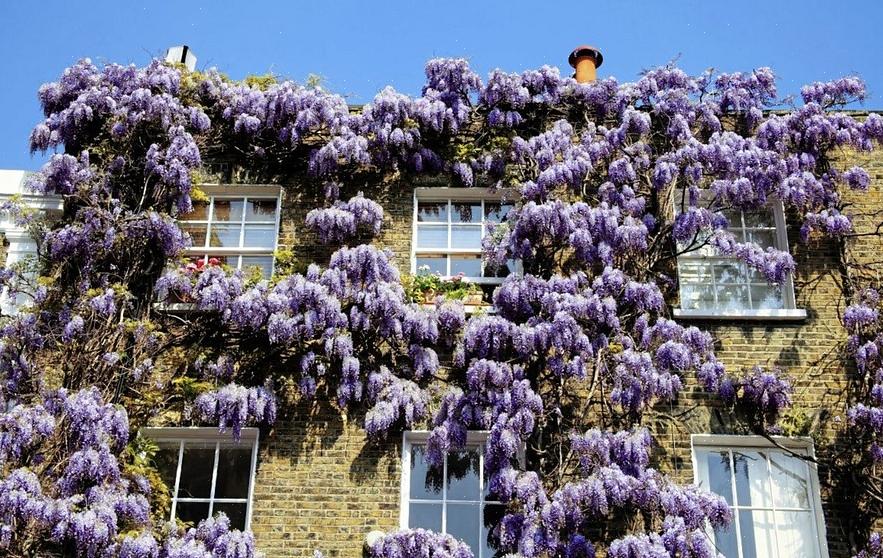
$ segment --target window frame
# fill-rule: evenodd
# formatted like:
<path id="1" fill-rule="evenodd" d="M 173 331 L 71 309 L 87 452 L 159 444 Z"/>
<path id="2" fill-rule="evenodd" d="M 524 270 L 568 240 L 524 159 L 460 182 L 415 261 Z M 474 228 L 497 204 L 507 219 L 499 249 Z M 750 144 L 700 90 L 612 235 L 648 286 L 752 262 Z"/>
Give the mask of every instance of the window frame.
<path id="1" fill-rule="evenodd" d="M 418 254 L 438 254 L 446 256 L 467 255 L 482 255 L 482 249 L 430 248 L 422 249 L 417 246 L 418 230 L 418 202 L 447 202 L 449 210 L 447 224 L 448 244 L 450 244 L 452 226 L 450 209 L 452 201 L 482 202 L 482 222 L 477 225 L 481 232 L 481 240 L 485 236 L 487 222 L 484 215 L 484 202 L 499 202 L 514 205 L 508 198 L 513 192 L 509 189 L 500 189 L 492 191 L 482 188 L 424 187 L 414 188 L 412 206 L 412 228 L 410 258 L 410 271 L 413 276 L 418 272 L 416 263 Z M 506 277 L 490 277 L 464 276 L 464 279 L 471 283 L 487 285 L 498 285 L 503 283 Z M 519 266 L 516 261 L 516 269 L 510 269 L 510 273 L 519 273 Z M 453 275 L 442 275 L 442 279 L 449 279 Z M 450 272 L 450 262 L 446 268 Z M 485 266 L 483 260 L 480 265 Z"/>
<path id="2" fill-rule="evenodd" d="M 278 248 L 282 208 L 282 188 L 274 185 L 217 185 L 203 184 L 197 186 L 209 199 L 206 219 L 184 219 L 179 215 L 177 222 L 186 233 L 186 224 L 205 225 L 206 238 L 203 246 L 186 248 L 183 252 L 186 257 L 206 258 L 219 257 L 236 258 L 236 265 L 230 266 L 242 270 L 242 258 L 252 256 L 267 256 L 271 257 L 270 278 L 275 270 L 275 254 Z M 239 224 L 239 247 L 210 247 L 212 226 L 220 222 L 214 220 L 214 202 L 216 200 L 243 200 L 243 209 Z M 273 224 L 273 247 L 243 247 L 246 226 L 246 205 L 249 198 L 268 200 L 275 199 L 276 205 L 274 219 L 252 223 L 267 226 Z"/>
<path id="3" fill-rule="evenodd" d="M 719 320 L 736 319 L 759 320 L 801 320 L 806 318 L 807 314 L 805 309 L 797 308 L 792 274 L 790 272 L 781 286 L 783 307 L 774 309 L 729 309 L 715 308 L 687 309 L 680 306 L 673 309 L 674 318 Z M 766 205 L 772 212 L 775 224 L 776 248 L 789 253 L 787 225 L 781 200 L 771 198 Z M 740 261 L 727 256 L 690 256 L 688 252 L 677 256 L 676 261 L 678 268 L 678 290 L 679 304 L 682 304 L 681 291 L 680 265 L 683 260 L 701 261 L 715 259 Z M 679 205 L 674 199 L 677 192 L 673 192 L 673 208 L 676 214 Z M 702 191 L 702 199 L 707 201 L 711 194 L 707 191 Z M 744 222 L 744 211 L 739 210 L 742 221 L 741 230 L 746 229 Z M 748 286 L 748 296 L 750 297 L 750 282 L 739 283 Z"/>
<path id="4" fill-rule="evenodd" d="M 15 198 L 22 207 L 34 210 L 49 219 L 59 218 L 64 207 L 64 197 L 56 194 L 41 194 L 25 188 L 28 178 L 35 173 L 28 171 L 0 169 L 0 202 L 10 202 Z M 8 243 L 4 267 L 8 267 L 27 260 L 36 260 L 38 253 L 38 245 L 28 228 L 18 225 L 10 211 L 4 209 L 0 214 L 0 232 Z M 7 316 L 19 315 L 19 310 L 30 304 L 31 297 L 22 293 L 10 298 L 8 286 L 0 289 L 0 311 Z M 30 271 L 27 275 L 31 280 L 36 278 Z"/>
<path id="5" fill-rule="evenodd" d="M 401 529 L 409 529 L 409 505 L 412 501 L 410 497 L 411 463 L 411 449 L 413 445 L 424 445 L 428 440 L 431 432 L 426 430 L 403 431 L 402 441 L 400 496 L 400 516 L 399 525 Z M 485 485 L 484 456 L 483 447 L 486 443 L 489 435 L 489 431 L 483 431 L 469 430 L 467 435 L 465 448 L 478 447 L 480 456 L 479 467 L 479 487 L 480 499 L 478 503 L 480 507 L 479 518 L 482 518 L 485 504 L 502 505 L 498 500 L 485 500 Z M 446 482 L 442 482 L 442 498 L 431 503 L 441 502 L 442 508 L 442 533 L 446 532 L 447 511 Z M 480 556 L 481 549 L 473 549 L 476 558 L 493 558 Z M 446 458 L 442 478 L 447 479 L 447 460 Z M 519 452 L 518 460 L 523 461 L 523 452 Z M 479 523 L 479 532 L 483 531 L 483 525 Z M 477 503 L 471 500 L 461 502 Z M 418 503 L 422 502 L 417 498 Z"/>
<path id="6" fill-rule="evenodd" d="M 786 454 L 790 453 L 815 458 L 814 443 L 811 437 L 795 437 L 773 436 L 772 441 L 766 437 L 758 435 L 691 434 L 691 463 L 693 470 L 693 483 L 699 487 L 700 474 L 696 450 L 713 451 L 727 451 L 731 453 L 740 450 L 753 451 L 764 450 Z M 809 511 L 814 516 L 816 530 L 815 534 L 820 558 L 829 558 L 824 512 L 822 504 L 817 463 L 805 459 L 807 470 L 807 489 L 809 493 Z M 732 506 L 736 509 L 756 509 L 770 511 L 775 514 L 776 509 L 770 484 L 770 500 L 771 504 L 768 508 L 761 506 Z M 741 554 L 741 539 L 738 528 L 738 513 L 735 513 L 733 527 L 737 529 L 736 536 L 738 548 Z M 709 525 L 707 531 L 710 540 L 714 542 L 714 533 Z M 778 534 L 778 523 L 774 520 L 774 532 Z M 730 474 L 732 483 L 735 474 L 732 470 Z M 735 484 L 732 489 L 735 495 Z M 769 456 L 766 461 L 769 465 Z"/>
<path id="7" fill-rule="evenodd" d="M 172 442 L 178 442 L 178 452 L 174 485 L 171 489 L 170 521 L 175 521 L 177 505 L 179 501 L 209 503 L 209 517 L 213 517 L 215 503 L 222 503 L 246 504 L 246 509 L 244 529 L 249 530 L 251 522 L 259 447 L 259 428 L 247 427 L 241 429 L 239 444 L 251 446 L 251 452 L 248 493 L 246 498 L 215 498 L 219 459 L 220 442 L 233 442 L 231 431 L 221 432 L 215 427 L 146 427 L 139 430 L 141 435 L 158 444 Z M 184 443 L 188 441 L 207 442 L 215 442 L 215 453 L 209 498 L 178 498 L 178 491 L 180 484 L 182 470 Z"/>

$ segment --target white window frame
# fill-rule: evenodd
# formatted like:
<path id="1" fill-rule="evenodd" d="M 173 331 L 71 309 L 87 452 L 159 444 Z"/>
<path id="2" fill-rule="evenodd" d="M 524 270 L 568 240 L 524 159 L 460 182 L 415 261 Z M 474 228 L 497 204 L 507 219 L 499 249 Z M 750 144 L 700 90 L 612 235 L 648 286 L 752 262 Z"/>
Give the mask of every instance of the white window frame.
<path id="1" fill-rule="evenodd" d="M 410 497 L 411 449 L 413 445 L 425 445 L 430 435 L 430 431 L 404 431 L 403 436 L 403 447 L 401 463 L 400 506 L 400 528 L 405 529 L 409 528 L 409 505 L 412 501 Z M 489 436 L 489 431 L 468 431 L 465 448 L 477 448 L 480 456 L 479 465 L 479 491 L 480 499 L 476 501 L 456 501 L 460 503 L 477 503 L 480 507 L 479 517 L 481 522 L 485 504 L 503 504 L 496 500 L 484 500 L 485 490 L 484 447 Z M 445 461 L 442 476 L 442 495 L 441 500 L 412 500 L 417 503 L 430 503 L 437 504 L 441 501 L 442 509 L 442 532 L 446 533 L 447 491 L 447 458 Z M 481 548 L 473 550 L 476 558 L 493 558 L 481 556 Z M 518 459 L 523 461 L 523 456 L 520 452 Z M 479 524 L 479 530 L 483 532 L 483 525 Z M 483 545 L 483 540 L 478 542 Z"/>
<path id="2" fill-rule="evenodd" d="M 269 185 L 198 185 L 197 187 L 210 199 L 207 211 L 207 219 L 189 219 L 179 218 L 179 223 L 183 226 L 193 224 L 206 226 L 206 239 L 203 246 L 186 248 L 183 253 L 187 256 L 202 258 L 220 257 L 235 258 L 236 264 L 230 266 L 242 270 L 242 256 L 269 256 L 271 260 L 270 275 L 275 271 L 275 253 L 278 247 L 282 205 L 282 190 L 279 186 Z M 273 247 L 243 247 L 246 224 L 247 202 L 249 198 L 276 199 L 275 219 L 271 220 L 254 222 L 249 224 L 265 225 L 274 225 Z M 239 247 L 211 247 L 211 227 L 219 222 L 214 220 L 214 202 L 216 200 L 243 200 L 243 209 L 239 224 Z"/>
<path id="3" fill-rule="evenodd" d="M 497 202 L 515 205 L 509 200 L 511 191 L 507 189 L 492 191 L 482 188 L 421 187 L 414 189 L 413 200 L 411 254 L 410 252 L 411 274 L 415 275 L 418 271 L 416 261 L 419 254 L 437 254 L 446 256 L 467 255 L 482 255 L 482 249 L 430 248 L 421 248 L 417 247 L 418 231 L 418 202 L 448 202 L 447 229 L 448 241 L 450 247 L 452 225 L 451 218 L 451 201 L 481 202 L 482 210 L 482 221 L 480 225 L 472 224 L 481 228 L 481 240 L 485 238 L 486 226 L 484 206 L 485 202 Z M 501 277 L 484 277 L 466 276 L 465 279 L 472 283 L 492 285 L 502 284 L 505 278 Z M 450 279 L 451 274 L 442 275 L 442 279 Z M 519 269 L 510 269 L 510 273 L 518 273 Z M 448 258 L 447 271 L 450 272 L 450 259 Z"/>
<path id="4" fill-rule="evenodd" d="M 759 320 L 801 320 L 807 317 L 805 309 L 797 308 L 796 303 L 792 275 L 789 273 L 781 285 L 783 307 L 776 309 L 733 309 L 711 308 L 696 309 L 674 308 L 674 318 L 719 320 L 734 319 Z M 776 248 L 785 252 L 789 252 L 786 224 L 783 203 L 779 200 L 772 200 L 766 205 L 772 211 L 775 223 L 776 235 Z M 680 254 L 677 259 L 678 269 L 682 260 L 689 260 L 700 261 L 708 259 L 729 259 L 738 260 L 724 256 L 692 255 Z M 740 216 L 743 230 L 751 227 L 745 227 L 744 212 L 740 210 Z M 751 292 L 750 283 L 745 283 L 749 287 L 747 290 L 750 301 Z M 679 299 L 681 293 L 679 280 Z M 714 278 L 712 269 L 712 283 Z"/>
<path id="5" fill-rule="evenodd" d="M 0 203 L 6 203 L 16 198 L 22 206 L 50 217 L 60 215 L 64 205 L 64 199 L 61 195 L 36 193 L 24 188 L 28 178 L 33 173 L 19 170 L 0 170 Z M 19 226 L 9 211 L 1 211 L 0 216 L 0 230 L 8 243 L 5 264 L 6 268 L 30 258 L 35 259 L 38 253 L 37 243 L 27 228 Z M 31 298 L 21 293 L 11 298 L 5 286 L 0 293 L 0 308 L 4 315 L 17 315 L 21 309 L 30 304 Z M 27 273 L 29 279 L 34 279 L 33 274 Z"/>
<path id="6" fill-rule="evenodd" d="M 732 491 L 735 497 L 735 473 L 732 466 L 732 452 L 741 450 L 775 452 L 786 454 L 790 453 L 815 458 L 813 439 L 806 437 L 773 437 L 774 443 L 764 436 L 748 435 L 692 434 L 691 439 L 691 455 L 694 478 L 694 484 L 699 485 L 700 480 L 697 450 L 730 452 Z M 810 511 L 815 519 L 819 556 L 825 558 L 829 556 L 827 543 L 825 522 L 821 498 L 817 464 L 807 459 L 806 464 Z M 770 477 L 770 506 L 734 506 L 738 509 L 768 511 L 773 513 L 774 532 L 778 534 L 778 525 L 775 521 L 775 512 L 780 510 L 775 505 L 772 493 L 772 476 L 770 472 L 770 459 L 767 455 L 767 472 Z M 732 526 L 736 531 L 736 539 L 739 551 L 741 554 L 741 542 L 738 513 L 735 512 Z M 713 542 L 714 535 L 709 525 L 708 534 Z"/>
<path id="7" fill-rule="evenodd" d="M 258 454 L 259 432 L 258 428 L 248 427 L 241 430 L 239 443 L 246 447 L 251 447 L 251 453 L 248 494 L 247 499 L 237 498 L 214 498 L 217 478 L 220 443 L 234 441 L 230 431 L 222 433 L 215 427 L 150 427 L 139 430 L 143 436 L 159 444 L 178 442 L 178 454 L 174 485 L 171 489 L 172 498 L 170 514 L 170 521 L 175 521 L 177 502 L 192 502 L 209 503 L 209 517 L 213 517 L 215 503 L 222 503 L 246 504 L 245 529 L 250 529 Z M 215 443 L 215 451 L 210 494 L 208 498 L 178 498 L 182 469 L 184 445 L 186 441 Z"/>

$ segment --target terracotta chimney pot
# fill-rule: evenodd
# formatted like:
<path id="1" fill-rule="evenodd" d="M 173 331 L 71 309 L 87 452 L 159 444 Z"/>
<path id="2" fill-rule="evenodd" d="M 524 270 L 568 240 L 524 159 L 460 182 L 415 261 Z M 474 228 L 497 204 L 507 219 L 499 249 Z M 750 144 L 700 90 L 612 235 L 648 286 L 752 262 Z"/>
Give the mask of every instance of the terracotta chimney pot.
<path id="1" fill-rule="evenodd" d="M 569 64 L 576 70 L 574 76 L 577 82 L 582 83 L 587 83 L 594 82 L 597 77 L 596 69 L 602 65 L 603 57 L 600 51 L 595 47 L 587 45 L 581 45 L 572 51 L 568 59 Z"/>

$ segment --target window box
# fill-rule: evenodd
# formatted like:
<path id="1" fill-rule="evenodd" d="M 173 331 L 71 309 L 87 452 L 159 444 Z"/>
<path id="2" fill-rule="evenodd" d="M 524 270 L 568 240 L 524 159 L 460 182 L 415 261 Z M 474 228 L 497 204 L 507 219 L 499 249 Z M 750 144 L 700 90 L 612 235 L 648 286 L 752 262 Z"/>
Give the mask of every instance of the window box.
<path id="1" fill-rule="evenodd" d="M 730 558 L 746 558 L 758 556 L 773 558 L 828 558 L 816 465 L 799 456 L 813 457 L 812 441 L 808 438 L 775 438 L 777 446 L 762 436 L 692 435 L 694 477 L 696 484 L 725 498 L 734 513 L 733 523 L 726 529 L 708 530 L 719 552 Z"/>

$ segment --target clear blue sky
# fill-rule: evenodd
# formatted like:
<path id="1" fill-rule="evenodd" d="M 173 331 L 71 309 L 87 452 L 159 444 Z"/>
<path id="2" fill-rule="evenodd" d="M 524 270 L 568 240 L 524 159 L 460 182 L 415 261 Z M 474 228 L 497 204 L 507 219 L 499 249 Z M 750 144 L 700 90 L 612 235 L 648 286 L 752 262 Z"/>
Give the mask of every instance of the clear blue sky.
<path id="1" fill-rule="evenodd" d="M 301 81 L 311 72 L 323 76 L 328 89 L 347 95 L 351 102 L 365 102 L 387 83 L 406 93 L 419 93 L 424 60 L 436 56 L 465 56 L 482 76 L 495 67 L 514 72 L 550 63 L 570 72 L 566 60 L 571 48 L 584 43 L 597 45 L 606 57 L 599 74 L 630 81 L 642 70 L 678 57 L 681 66 L 691 73 L 712 66 L 722 71 L 749 70 L 766 64 L 778 72 L 780 94 L 796 94 L 802 84 L 857 72 L 868 81 L 870 96 L 866 108 L 883 108 L 883 66 L 880 62 L 883 0 L 828 1 L 816 0 L 732 0 L 725 2 L 702 0 L 516 1 L 478 0 L 356 2 L 348 0 L 304 1 L 249 1 L 153 0 L 142 5 L 120 0 L 9 2 L 0 3 L 0 105 L 3 113 L 0 128 L 0 168 L 39 168 L 42 158 L 27 153 L 28 132 L 41 117 L 35 93 L 41 83 L 56 79 L 64 68 L 83 56 L 102 61 L 143 64 L 172 45 L 186 43 L 196 52 L 199 68 L 215 66 L 235 78 L 269 71 Z"/>

